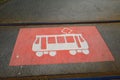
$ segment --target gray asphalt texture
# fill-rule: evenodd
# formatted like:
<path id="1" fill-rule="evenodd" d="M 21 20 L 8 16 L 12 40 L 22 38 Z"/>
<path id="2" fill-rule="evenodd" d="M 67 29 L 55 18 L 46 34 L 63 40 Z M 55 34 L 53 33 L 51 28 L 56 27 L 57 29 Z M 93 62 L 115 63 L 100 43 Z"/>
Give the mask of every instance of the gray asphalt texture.
<path id="1" fill-rule="evenodd" d="M 120 0 L 86 0 L 10 0 L 9 2 L 0 7 L 0 23 L 14 23 L 31 22 L 68 22 L 83 21 L 100 20 L 120 20 Z"/>
<path id="2" fill-rule="evenodd" d="M 83 73 L 90 73 L 97 72 L 95 73 L 106 72 L 120 72 L 120 54 L 119 56 L 120 48 L 120 36 L 119 38 L 120 32 L 120 27 L 119 29 L 120 23 L 116 24 L 88 24 L 91 25 L 96 25 L 98 29 L 102 36 L 109 48 L 112 53 L 112 54 L 115 59 L 115 61 L 102 62 L 88 63 L 84 63 L 66 64 L 60 64 L 42 65 L 38 65 L 20 66 L 14 66 L 16 67 L 9 66 L 9 64 L 11 57 L 12 53 L 16 40 L 19 30 L 18 26 L 16 26 L 16 28 L 11 27 L 7 28 L 6 29 L 3 25 L 3 28 L 0 28 L 0 77 L 12 77 L 29 76 L 46 75 L 51 75 L 66 74 Z M 23 27 L 52 27 L 65 26 L 63 27 L 72 26 L 81 26 L 79 25 L 47 25 L 49 26 L 46 25 L 42 26 L 20 26 Z"/>

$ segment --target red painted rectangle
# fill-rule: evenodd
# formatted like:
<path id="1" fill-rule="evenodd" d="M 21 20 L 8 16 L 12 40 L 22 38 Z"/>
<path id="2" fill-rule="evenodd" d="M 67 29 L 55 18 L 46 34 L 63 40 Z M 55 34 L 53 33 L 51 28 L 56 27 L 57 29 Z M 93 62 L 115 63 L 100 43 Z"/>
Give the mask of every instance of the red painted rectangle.
<path id="1" fill-rule="evenodd" d="M 67 36 L 66 39 L 67 39 L 67 43 L 71 43 L 75 41 L 74 40 L 73 36 Z"/>
<path id="2" fill-rule="evenodd" d="M 73 63 L 92 62 L 97 62 L 110 61 L 114 61 L 114 59 L 110 51 L 100 34 L 95 26 L 76 26 L 72 27 L 57 27 L 49 28 L 51 27 L 41 28 L 21 28 L 16 41 L 10 62 L 10 66 L 29 65 L 35 65 L 52 64 L 64 64 Z M 66 36 L 66 41 L 69 42 L 65 44 L 60 42 L 65 41 L 65 38 L 63 41 L 63 37 L 59 39 L 58 40 L 59 44 L 57 43 L 54 44 L 55 40 L 55 39 L 49 41 L 49 40 L 46 40 L 46 36 L 47 37 L 53 36 L 51 37 L 60 36 L 64 36 L 62 35 Z M 74 43 L 74 41 L 73 37 L 71 37 L 72 35 L 80 35 L 80 33 L 83 38 L 83 40 L 80 36 L 81 44 L 78 46 L 82 46 L 80 47 L 81 48 L 77 47 L 79 43 L 77 39 L 77 44 Z M 39 41 L 35 42 L 37 36 L 39 37 L 43 37 L 41 39 L 41 41 Z M 48 44 L 48 41 L 51 43 L 53 44 Z M 67 34 L 69 35 L 70 37 L 68 37 Z M 38 43 L 39 42 L 39 44 L 35 44 Z"/>
<path id="3" fill-rule="evenodd" d="M 48 43 L 56 43 L 55 38 L 56 37 L 48 37 Z"/>
<path id="4" fill-rule="evenodd" d="M 77 44 L 79 48 L 81 47 L 80 43 L 80 39 L 79 41 L 80 38 L 77 38 L 80 36 L 75 36 L 75 39 Z"/>
<path id="5" fill-rule="evenodd" d="M 59 43 L 65 43 L 64 37 L 62 35 L 61 37 L 57 37 L 58 44 Z"/>
<path id="6" fill-rule="evenodd" d="M 46 43 L 46 38 L 44 37 L 42 38 L 41 39 L 41 49 L 46 49 L 47 44 Z"/>

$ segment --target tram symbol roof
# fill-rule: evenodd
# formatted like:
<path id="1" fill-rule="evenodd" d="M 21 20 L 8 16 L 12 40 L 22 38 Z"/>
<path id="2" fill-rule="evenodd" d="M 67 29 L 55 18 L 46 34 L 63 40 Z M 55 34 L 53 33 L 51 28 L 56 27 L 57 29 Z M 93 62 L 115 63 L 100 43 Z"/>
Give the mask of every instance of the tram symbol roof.
<path id="1" fill-rule="evenodd" d="M 63 28 L 61 31 L 62 33 L 67 34 L 71 33 L 72 31 L 72 29 L 68 28 Z"/>

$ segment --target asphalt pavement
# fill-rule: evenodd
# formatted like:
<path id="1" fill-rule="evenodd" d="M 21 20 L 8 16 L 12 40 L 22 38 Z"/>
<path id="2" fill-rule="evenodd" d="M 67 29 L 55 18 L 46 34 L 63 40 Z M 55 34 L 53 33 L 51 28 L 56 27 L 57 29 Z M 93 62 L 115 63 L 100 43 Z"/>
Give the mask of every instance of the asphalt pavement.
<path id="1" fill-rule="evenodd" d="M 79 26 L 84 26 L 82 25 L 47 25 L 42 25 L 34 26 L 36 25 L 28 26 L 8 26 L 7 28 L 3 26 L 4 27 L 0 28 L 0 63 L 0 77 L 16 77 L 33 76 L 40 76 L 44 75 L 48 76 L 55 75 L 61 75 L 80 74 L 79 77 L 83 72 L 85 76 L 91 76 L 90 74 L 92 73 L 97 74 L 95 73 L 99 73 L 99 76 L 102 75 L 107 72 L 107 73 L 111 73 L 112 75 L 116 75 L 120 74 L 120 54 L 119 56 L 120 48 L 120 36 L 119 38 L 120 32 L 120 27 L 119 29 L 120 23 L 112 23 L 110 24 L 86 24 L 88 25 L 86 26 L 91 25 L 97 26 L 97 28 L 107 45 L 110 50 L 112 54 L 115 59 L 115 61 L 99 62 L 80 63 L 76 63 L 72 64 L 73 63 L 65 64 L 58 64 L 40 65 L 35 65 L 17 66 L 9 66 L 10 61 L 16 40 L 20 29 L 23 28 L 27 28 L 46 27 L 50 28 L 53 27 L 57 27 L 61 26 L 62 27 Z M 85 26 L 87 25 L 85 24 L 84 24 Z M 87 75 L 88 74 L 90 75 Z"/>
<path id="2" fill-rule="evenodd" d="M 120 1 L 118 0 L 102 0 L 104 1 L 96 0 L 10 0 L 9 2 L 0 7 L 0 23 L 18 23 L 35 22 L 70 22 L 83 21 L 106 20 L 120 20 L 120 8 L 119 10 L 120 5 Z"/>

